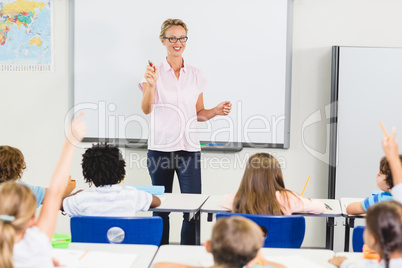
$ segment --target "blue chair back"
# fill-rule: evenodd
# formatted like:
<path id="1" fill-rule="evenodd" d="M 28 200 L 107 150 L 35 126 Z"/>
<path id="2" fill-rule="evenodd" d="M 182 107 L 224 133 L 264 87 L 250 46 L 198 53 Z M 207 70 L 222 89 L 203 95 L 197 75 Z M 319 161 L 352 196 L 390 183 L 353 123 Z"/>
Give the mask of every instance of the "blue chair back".
<path id="1" fill-rule="evenodd" d="M 363 244 L 364 246 L 363 234 L 365 227 L 366 226 L 356 226 L 353 230 L 352 240 L 353 250 L 355 252 L 362 252 Z"/>
<path id="2" fill-rule="evenodd" d="M 109 217 L 87 216 L 73 216 L 70 220 L 70 225 L 72 240 L 72 242 L 101 243 L 141 244 L 147 244 L 159 246 L 162 238 L 163 224 L 161 217 Z"/>
<path id="3" fill-rule="evenodd" d="M 300 248 L 302 243 L 304 239 L 305 231 L 305 220 L 303 216 L 297 215 L 286 216 L 282 215 L 254 215 L 250 214 L 230 213 L 219 213 L 215 216 L 217 220 L 222 217 L 235 216 L 241 216 L 249 219 L 253 221 L 262 228 L 263 231 L 266 236 L 263 247 L 282 248 Z"/>

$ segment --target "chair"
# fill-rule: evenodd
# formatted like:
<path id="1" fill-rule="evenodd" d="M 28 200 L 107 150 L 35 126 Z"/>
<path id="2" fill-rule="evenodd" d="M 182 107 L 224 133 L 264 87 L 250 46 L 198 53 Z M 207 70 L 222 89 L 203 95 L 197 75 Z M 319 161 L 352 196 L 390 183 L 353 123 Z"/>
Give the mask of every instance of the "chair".
<path id="1" fill-rule="evenodd" d="M 287 248 L 300 248 L 304 238 L 305 232 L 305 220 L 303 216 L 297 215 L 286 216 L 282 215 L 254 215 L 250 214 L 230 213 L 219 213 L 215 216 L 217 220 L 222 217 L 235 216 L 241 216 L 249 219 L 253 221 L 262 228 L 265 236 L 264 247 Z"/>
<path id="2" fill-rule="evenodd" d="M 366 226 L 356 226 L 353 230 L 352 241 L 353 247 L 353 251 L 356 252 L 362 252 L 362 250 L 364 242 L 363 238 L 363 234 L 365 227 Z"/>
<path id="3" fill-rule="evenodd" d="M 159 246 L 162 238 L 163 224 L 161 217 L 109 217 L 87 216 L 73 216 L 70 220 L 70 225 L 72 240 L 72 242 L 101 243 L 141 244 L 149 244 Z"/>

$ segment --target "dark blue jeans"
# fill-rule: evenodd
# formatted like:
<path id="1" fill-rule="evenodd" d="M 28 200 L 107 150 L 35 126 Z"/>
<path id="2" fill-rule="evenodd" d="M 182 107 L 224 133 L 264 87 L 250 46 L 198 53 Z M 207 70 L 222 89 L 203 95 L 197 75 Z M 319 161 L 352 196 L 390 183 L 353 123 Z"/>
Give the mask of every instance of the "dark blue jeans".
<path id="1" fill-rule="evenodd" d="M 174 173 L 176 172 L 178 177 L 181 193 L 201 193 L 201 181 L 200 152 L 189 152 L 185 151 L 167 152 L 148 150 L 147 166 L 152 180 L 152 185 L 164 185 L 166 194 L 172 192 Z M 195 221 L 189 219 L 189 213 L 183 213 L 183 222 L 181 232 L 181 244 L 186 245 L 195 245 Z M 168 244 L 170 227 L 169 220 L 169 213 L 154 212 L 153 215 L 162 217 L 163 221 L 163 232 L 161 244 Z"/>

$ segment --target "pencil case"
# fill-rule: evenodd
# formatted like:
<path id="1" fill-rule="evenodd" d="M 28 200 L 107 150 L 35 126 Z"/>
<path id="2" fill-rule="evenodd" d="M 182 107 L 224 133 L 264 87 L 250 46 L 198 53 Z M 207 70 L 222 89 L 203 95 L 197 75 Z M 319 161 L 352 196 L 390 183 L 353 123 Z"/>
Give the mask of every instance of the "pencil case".
<path id="1" fill-rule="evenodd" d="M 53 249 L 54 248 L 68 248 L 71 241 L 71 237 L 69 235 L 63 234 L 54 234 L 51 241 Z"/>

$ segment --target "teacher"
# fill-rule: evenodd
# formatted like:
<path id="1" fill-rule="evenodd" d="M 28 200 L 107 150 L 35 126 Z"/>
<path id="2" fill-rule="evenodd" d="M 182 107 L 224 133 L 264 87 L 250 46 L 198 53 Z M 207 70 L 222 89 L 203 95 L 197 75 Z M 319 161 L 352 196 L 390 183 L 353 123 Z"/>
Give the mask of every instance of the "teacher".
<path id="1" fill-rule="evenodd" d="M 157 67 L 151 63 L 147 66 L 144 78 L 139 85 L 143 93 L 141 108 L 145 114 L 151 114 L 151 120 L 148 143 L 147 165 L 153 185 L 164 185 L 167 193 L 172 193 L 174 173 L 178 177 L 181 193 L 201 193 L 200 145 L 197 128 L 197 121 L 206 121 L 217 115 L 229 115 L 231 108 L 231 103 L 227 101 L 222 102 L 212 109 L 204 109 L 203 93 L 207 88 L 208 84 L 204 75 L 199 69 L 188 64 L 184 60 L 182 55 L 186 47 L 188 39 L 188 29 L 185 23 L 179 19 L 167 19 L 162 24 L 159 38 L 167 51 L 167 57 Z M 195 221 L 189 219 L 189 214 L 184 212 L 181 234 L 181 244 L 190 245 L 195 245 Z M 169 213 L 153 213 L 163 218 L 163 234 L 161 244 L 169 244 Z"/>

